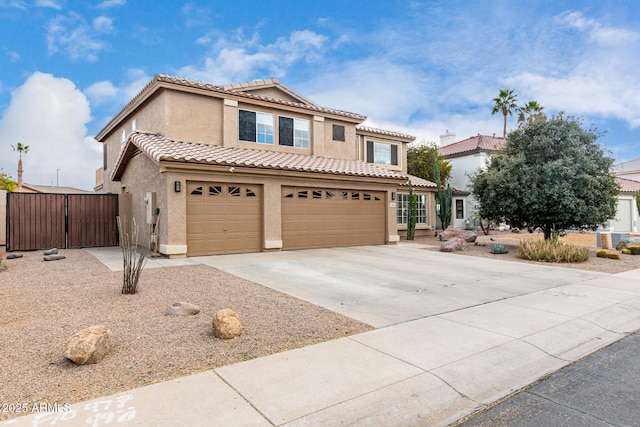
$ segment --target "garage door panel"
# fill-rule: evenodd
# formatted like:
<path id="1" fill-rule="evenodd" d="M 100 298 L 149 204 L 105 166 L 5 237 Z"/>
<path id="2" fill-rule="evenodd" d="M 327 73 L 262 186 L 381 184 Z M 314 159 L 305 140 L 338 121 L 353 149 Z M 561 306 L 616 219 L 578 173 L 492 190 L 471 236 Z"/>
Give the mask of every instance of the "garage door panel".
<path id="1" fill-rule="evenodd" d="M 188 255 L 202 255 L 251 252 L 258 252 L 262 250 L 262 194 L 261 187 L 256 185 L 208 183 L 192 182 L 187 184 L 187 235 Z"/>
<path id="2" fill-rule="evenodd" d="M 295 249 L 374 244 L 384 244 L 386 240 L 386 223 L 384 193 L 380 192 L 332 189 L 322 189 L 288 188 L 284 187 L 282 195 L 282 232 L 284 249 Z"/>

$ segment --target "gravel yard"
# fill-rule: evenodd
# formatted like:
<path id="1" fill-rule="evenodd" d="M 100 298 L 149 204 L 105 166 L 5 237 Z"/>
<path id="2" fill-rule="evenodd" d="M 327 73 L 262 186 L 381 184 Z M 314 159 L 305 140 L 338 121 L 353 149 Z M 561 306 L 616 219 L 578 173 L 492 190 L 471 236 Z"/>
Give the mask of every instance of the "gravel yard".
<path id="1" fill-rule="evenodd" d="M 481 231 L 477 240 L 478 245 L 471 243 L 467 243 L 465 250 L 456 252 L 455 255 L 484 257 L 517 262 L 522 262 L 555 266 L 567 268 L 573 268 L 614 274 L 635 269 L 640 269 L 640 256 L 624 255 L 612 248 L 610 252 L 618 252 L 622 256 L 620 260 L 601 258 L 596 257 L 597 246 L 595 233 L 578 233 L 571 232 L 560 238 L 562 242 L 587 246 L 590 250 L 590 255 L 587 261 L 580 263 L 549 263 L 525 260 L 518 258 L 517 246 L 521 240 L 543 239 L 543 235 L 539 233 L 531 233 L 525 232 L 517 234 L 496 231 L 492 231 L 489 235 L 483 236 Z M 433 246 L 432 250 L 439 250 L 440 242 L 437 237 L 417 237 L 414 242 Z M 504 244 L 510 253 L 497 255 L 490 252 L 492 245 L 497 243 Z"/>
<path id="2" fill-rule="evenodd" d="M 59 251 L 67 259 L 44 263 L 41 252 L 25 252 L 22 259 L 2 260 L 9 268 L 0 272 L 0 297 L 4 305 L 0 315 L 0 403 L 74 403 L 217 367 L 366 331 L 373 327 L 206 266 L 188 266 L 148 269 L 142 272 L 137 295 L 121 295 L 122 273 L 110 271 L 91 255 L 82 250 Z M 99 364 L 76 366 L 62 356 L 65 341 L 74 332 L 95 324 L 106 324 L 112 332 L 112 350 Z M 226 341 L 214 337 L 211 324 L 215 311 L 230 307 L 240 315 L 245 330 L 239 338 Z M 163 315 L 166 309 L 177 300 L 191 302 L 202 307 L 199 315 L 184 317 Z M 0 413 L 0 421 L 23 414 Z"/>

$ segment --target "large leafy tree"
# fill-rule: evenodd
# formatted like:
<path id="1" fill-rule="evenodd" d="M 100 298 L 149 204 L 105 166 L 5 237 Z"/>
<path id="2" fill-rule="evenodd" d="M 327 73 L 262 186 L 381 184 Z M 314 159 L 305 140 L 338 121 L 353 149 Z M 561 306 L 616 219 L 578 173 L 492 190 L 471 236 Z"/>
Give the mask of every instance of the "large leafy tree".
<path id="1" fill-rule="evenodd" d="M 434 159 L 438 158 L 438 165 L 442 182 L 447 182 L 451 175 L 452 166 L 450 162 L 437 154 L 437 147 L 433 144 L 423 144 L 416 146 L 409 146 L 407 153 L 407 173 L 436 183 L 436 178 L 434 175 Z"/>
<path id="2" fill-rule="evenodd" d="M 513 90 L 507 89 L 500 89 L 498 97 L 494 98 L 492 101 L 494 104 L 491 113 L 493 115 L 497 113 L 502 113 L 504 118 L 503 135 L 506 139 L 507 119 L 508 116 L 512 115 L 512 111 L 517 110 L 517 96 Z"/>
<path id="3" fill-rule="evenodd" d="M 494 155 L 487 169 L 471 177 L 473 192 L 480 205 L 480 216 L 507 222 L 516 227 L 542 227 L 546 239 L 550 238 L 553 230 L 560 230 L 572 227 L 581 227 L 592 229 L 615 216 L 619 189 L 610 170 L 613 160 L 605 155 L 597 140 L 599 136 L 594 130 L 584 131 L 576 118 L 566 118 L 562 114 L 545 121 L 536 121 L 520 127 L 509 134 L 505 148 L 501 153 Z"/>

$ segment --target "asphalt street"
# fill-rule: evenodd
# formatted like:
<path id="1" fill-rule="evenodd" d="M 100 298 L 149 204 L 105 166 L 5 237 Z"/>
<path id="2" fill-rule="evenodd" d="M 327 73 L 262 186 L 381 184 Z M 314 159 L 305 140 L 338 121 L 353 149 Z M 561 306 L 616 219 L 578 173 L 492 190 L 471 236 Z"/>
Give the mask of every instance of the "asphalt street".
<path id="1" fill-rule="evenodd" d="M 460 425 L 465 427 L 478 426 L 529 426 L 533 427 L 560 426 L 640 426 L 640 332 L 636 333 L 569 366 L 497 405 L 473 417 Z"/>

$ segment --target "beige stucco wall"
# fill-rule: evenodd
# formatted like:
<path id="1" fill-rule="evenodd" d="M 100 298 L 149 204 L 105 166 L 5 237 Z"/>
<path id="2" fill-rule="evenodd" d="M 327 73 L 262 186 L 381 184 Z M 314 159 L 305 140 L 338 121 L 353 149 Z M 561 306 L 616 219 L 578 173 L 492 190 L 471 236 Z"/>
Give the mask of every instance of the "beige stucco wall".
<path id="1" fill-rule="evenodd" d="M 327 157 L 354 160 L 358 160 L 358 141 L 356 135 L 355 123 L 344 122 L 328 119 L 323 122 L 324 132 L 324 155 Z M 333 124 L 344 126 L 345 128 L 345 141 L 333 141 Z"/>
<path id="2" fill-rule="evenodd" d="M 6 246 L 6 209 L 7 195 L 7 191 L 3 190 L 0 190 L 0 246 Z"/>
<path id="3" fill-rule="evenodd" d="M 120 191 L 117 192 L 130 194 L 132 199 L 131 206 L 132 217 L 125 220 L 130 221 L 135 218 L 139 233 L 139 242 L 143 242 L 143 236 L 148 233 L 150 228 L 147 222 L 147 208 L 148 204 L 144 200 L 147 196 L 147 192 L 156 192 L 157 206 L 161 208 L 159 219 L 161 229 L 166 226 L 166 219 L 164 218 L 162 206 L 158 203 L 158 194 L 165 189 L 161 185 L 163 180 L 156 165 L 145 155 L 138 155 L 131 159 L 124 173 L 120 182 Z"/>
<path id="4" fill-rule="evenodd" d="M 172 140 L 196 142 L 209 144 L 222 145 L 223 141 L 223 99 L 189 93 L 173 91 L 166 91 L 164 95 L 166 112 L 166 127 L 164 136 Z"/>

